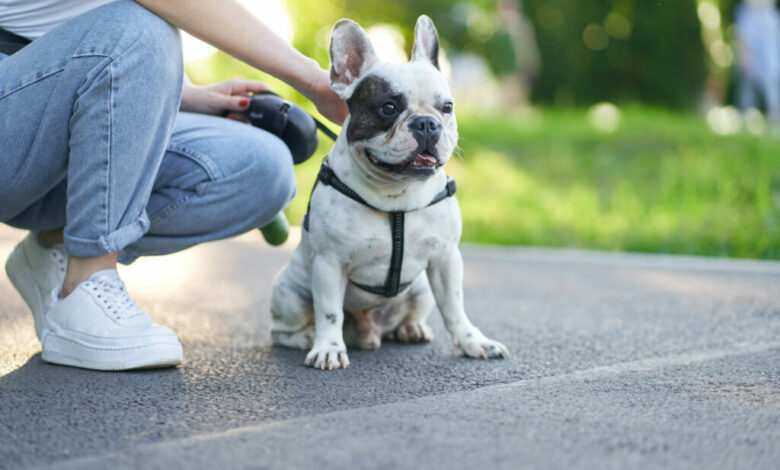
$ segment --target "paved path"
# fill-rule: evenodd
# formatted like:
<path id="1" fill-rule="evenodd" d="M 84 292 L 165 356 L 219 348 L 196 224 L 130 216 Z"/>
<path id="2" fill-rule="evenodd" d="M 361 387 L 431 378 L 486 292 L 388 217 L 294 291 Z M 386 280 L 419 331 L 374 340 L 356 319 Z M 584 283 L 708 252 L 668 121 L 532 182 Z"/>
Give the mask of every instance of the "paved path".
<path id="1" fill-rule="evenodd" d="M 289 256 L 289 250 L 264 247 L 258 236 L 248 235 L 235 240 L 205 245 L 174 256 L 142 260 L 122 272 L 133 296 L 157 321 L 175 328 L 185 346 L 185 363 L 177 369 L 122 373 L 101 373 L 43 364 L 29 312 L 4 275 L 0 274 L 0 468 L 211 468 L 429 468 L 563 468 L 731 468 L 776 469 L 780 458 L 780 263 L 618 254 L 561 250 L 466 248 L 466 304 L 474 323 L 510 348 L 513 357 L 502 361 L 468 360 L 455 355 L 438 317 L 431 323 L 437 336 L 433 344 L 414 347 L 387 343 L 377 352 L 350 351 L 351 367 L 332 373 L 303 367 L 304 352 L 270 347 L 268 308 L 271 278 Z M 0 259 L 4 259 L 24 233 L 0 227 Z"/>

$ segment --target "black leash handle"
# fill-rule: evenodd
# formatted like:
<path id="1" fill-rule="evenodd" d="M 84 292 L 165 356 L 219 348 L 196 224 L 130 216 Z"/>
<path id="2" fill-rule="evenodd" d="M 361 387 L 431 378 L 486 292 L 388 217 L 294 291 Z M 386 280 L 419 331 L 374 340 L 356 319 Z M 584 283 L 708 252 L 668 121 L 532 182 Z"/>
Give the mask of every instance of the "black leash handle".
<path id="1" fill-rule="evenodd" d="M 309 113 L 306 113 L 311 116 L 315 123 L 317 128 L 321 131 L 332 140 L 335 141 L 337 140 L 337 135 L 327 127 L 324 124 Z M 272 91 L 268 90 L 267 91 L 263 91 L 258 94 L 269 94 L 279 96 L 281 96 Z"/>
<path id="2" fill-rule="evenodd" d="M 333 141 L 336 141 L 338 136 L 320 121 L 313 116 L 312 117 L 310 113 L 306 113 L 311 116 L 315 123 L 317 128 Z M 268 94 L 277 96 L 282 97 L 275 92 L 268 90 L 265 91 L 261 91 L 261 92 L 257 94 Z M 224 118 L 232 111 L 226 110 L 223 115 Z M 251 96 L 247 96 L 247 98 L 251 98 Z M 285 126 L 281 126 L 282 129 Z M 277 131 L 277 136 L 279 133 Z"/>

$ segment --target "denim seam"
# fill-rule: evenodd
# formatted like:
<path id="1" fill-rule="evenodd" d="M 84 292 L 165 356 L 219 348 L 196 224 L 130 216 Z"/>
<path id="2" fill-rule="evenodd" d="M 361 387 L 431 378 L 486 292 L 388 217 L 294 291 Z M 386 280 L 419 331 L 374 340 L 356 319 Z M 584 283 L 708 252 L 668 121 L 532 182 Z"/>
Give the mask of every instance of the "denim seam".
<path id="1" fill-rule="evenodd" d="M 86 53 L 79 53 L 73 54 L 72 53 L 71 58 L 77 59 L 81 58 L 98 57 L 108 58 L 112 61 L 116 60 L 116 57 L 113 56 L 109 54 L 103 53 L 92 52 L 88 53 L 84 52 Z"/>
<path id="2" fill-rule="evenodd" d="M 208 156 L 189 147 L 174 143 L 169 143 L 167 150 L 173 152 L 190 159 L 193 160 L 204 169 L 210 180 L 215 181 L 219 180 L 222 176 L 218 168 L 211 161 Z"/>
<path id="3" fill-rule="evenodd" d="M 108 124 L 107 135 L 108 148 L 106 166 L 106 179 L 105 181 L 106 189 L 104 202 L 105 206 L 105 222 L 104 233 L 110 234 L 111 215 L 110 211 L 111 177 L 112 153 L 114 148 L 113 141 L 113 115 L 114 103 L 113 99 L 114 95 L 114 77 L 113 70 L 114 62 L 113 60 L 107 65 L 107 70 L 109 82 Z"/>
<path id="4" fill-rule="evenodd" d="M 195 194 L 187 194 L 186 196 L 179 198 L 171 204 L 167 206 L 163 209 L 159 211 L 152 215 L 151 220 L 151 224 L 157 224 L 177 210 L 195 196 Z M 202 195 L 199 192 L 198 196 Z"/>
<path id="5" fill-rule="evenodd" d="M 23 79 L 4 90 L 0 90 L 0 100 L 1 100 L 27 87 L 61 72 L 65 69 L 65 65 L 63 64 L 44 71 L 40 71 L 33 75 L 28 77 L 23 77 Z"/>

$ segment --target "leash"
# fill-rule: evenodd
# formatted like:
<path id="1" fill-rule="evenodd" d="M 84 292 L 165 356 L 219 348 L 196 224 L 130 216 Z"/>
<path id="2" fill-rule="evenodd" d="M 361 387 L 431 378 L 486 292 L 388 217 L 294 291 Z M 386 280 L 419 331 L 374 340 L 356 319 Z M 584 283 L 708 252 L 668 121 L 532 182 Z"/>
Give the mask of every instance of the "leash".
<path id="1" fill-rule="evenodd" d="M 322 122 L 312 116 L 317 128 L 332 140 L 335 142 L 337 139 L 337 134 L 336 134 L 322 123 Z"/>

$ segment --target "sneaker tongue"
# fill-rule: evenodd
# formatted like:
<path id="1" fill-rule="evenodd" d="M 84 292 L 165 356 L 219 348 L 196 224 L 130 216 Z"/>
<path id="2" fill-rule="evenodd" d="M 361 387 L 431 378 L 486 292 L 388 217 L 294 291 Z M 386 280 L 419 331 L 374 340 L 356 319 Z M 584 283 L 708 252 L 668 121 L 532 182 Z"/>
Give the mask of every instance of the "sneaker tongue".
<path id="1" fill-rule="evenodd" d="M 109 281 L 116 280 L 120 280 L 118 273 L 116 269 L 107 269 L 105 270 L 97 271 L 90 276 L 88 280 L 92 282 L 95 282 L 99 280 Z"/>

